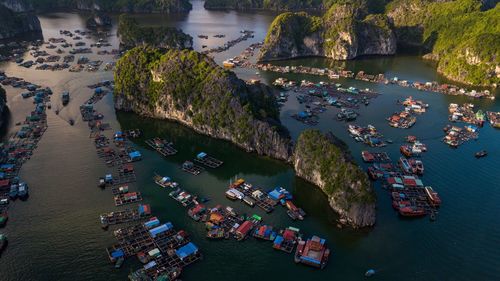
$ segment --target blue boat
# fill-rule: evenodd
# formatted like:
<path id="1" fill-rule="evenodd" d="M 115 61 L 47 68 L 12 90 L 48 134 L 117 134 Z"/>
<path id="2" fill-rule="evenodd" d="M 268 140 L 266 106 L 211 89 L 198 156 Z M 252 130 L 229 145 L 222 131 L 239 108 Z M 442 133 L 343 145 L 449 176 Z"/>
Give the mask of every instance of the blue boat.
<path id="1" fill-rule="evenodd" d="M 18 194 L 18 189 L 17 185 L 11 185 L 9 195 L 10 198 L 13 199 L 17 198 Z"/>
<path id="2" fill-rule="evenodd" d="M 26 183 L 22 182 L 23 183 L 19 183 L 18 190 L 18 196 L 21 198 L 25 198 L 27 197 L 29 193 L 28 189 L 28 185 Z"/>

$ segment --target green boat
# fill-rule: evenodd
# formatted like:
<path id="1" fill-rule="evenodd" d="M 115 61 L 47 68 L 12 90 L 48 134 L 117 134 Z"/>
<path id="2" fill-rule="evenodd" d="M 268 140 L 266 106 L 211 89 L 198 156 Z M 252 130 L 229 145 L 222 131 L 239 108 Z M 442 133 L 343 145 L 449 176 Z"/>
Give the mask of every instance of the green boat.
<path id="1" fill-rule="evenodd" d="M 0 234 L 0 254 L 6 246 L 7 244 L 7 238 L 4 234 Z"/>

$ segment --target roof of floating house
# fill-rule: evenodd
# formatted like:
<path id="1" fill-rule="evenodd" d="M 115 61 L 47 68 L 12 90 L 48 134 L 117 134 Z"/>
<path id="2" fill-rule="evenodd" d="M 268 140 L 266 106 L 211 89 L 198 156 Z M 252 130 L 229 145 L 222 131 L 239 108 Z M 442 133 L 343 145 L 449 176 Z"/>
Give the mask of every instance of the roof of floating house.
<path id="1" fill-rule="evenodd" d="M 204 152 L 200 152 L 197 156 L 198 159 L 202 159 L 206 157 L 207 155 L 208 154 Z"/>
<path id="2" fill-rule="evenodd" d="M 177 250 L 176 251 L 176 255 L 182 260 L 185 258 L 198 252 L 198 247 L 191 242 L 182 247 Z"/>
<path id="3" fill-rule="evenodd" d="M 140 152 L 138 151 L 133 151 L 129 153 L 129 157 L 132 159 L 137 158 L 141 158 L 142 156 Z"/>
<path id="4" fill-rule="evenodd" d="M 154 228 L 150 230 L 149 231 L 151 235 L 153 238 L 160 234 L 169 230 L 173 228 L 173 227 L 172 223 L 169 222 Z"/>

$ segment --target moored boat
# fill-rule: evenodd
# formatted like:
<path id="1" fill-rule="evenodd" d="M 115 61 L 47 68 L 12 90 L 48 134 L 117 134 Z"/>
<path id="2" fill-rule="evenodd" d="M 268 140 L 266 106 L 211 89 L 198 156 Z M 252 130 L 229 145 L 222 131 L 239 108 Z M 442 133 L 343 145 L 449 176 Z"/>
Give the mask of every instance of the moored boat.
<path id="1" fill-rule="evenodd" d="M 441 200 L 437 192 L 434 191 L 431 186 L 426 186 L 425 188 L 426 194 L 431 205 L 435 206 L 437 207 L 441 205 Z"/>
<path id="2" fill-rule="evenodd" d="M 4 234 L 0 234 L 0 253 L 4 250 L 7 244 L 8 240 L 7 241 L 7 236 Z"/>
<path id="3" fill-rule="evenodd" d="M 26 183 L 22 182 L 18 184 L 18 197 L 22 199 L 23 199 L 27 197 L 29 193 L 28 189 L 28 185 Z"/>
<path id="4" fill-rule="evenodd" d="M 486 150 L 483 150 L 475 153 L 475 157 L 478 158 L 486 157 L 488 153 L 487 152 Z"/>

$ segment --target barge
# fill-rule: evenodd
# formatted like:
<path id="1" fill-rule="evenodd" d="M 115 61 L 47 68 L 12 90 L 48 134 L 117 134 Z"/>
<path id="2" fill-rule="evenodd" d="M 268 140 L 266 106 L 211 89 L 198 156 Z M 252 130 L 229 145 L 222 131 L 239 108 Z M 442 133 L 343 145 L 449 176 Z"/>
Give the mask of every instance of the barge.
<path id="1" fill-rule="evenodd" d="M 199 163 L 210 168 L 216 168 L 220 167 L 223 163 L 223 161 L 217 159 L 210 156 L 206 153 L 204 152 L 200 152 L 196 157 L 194 160 L 194 161 Z"/>

